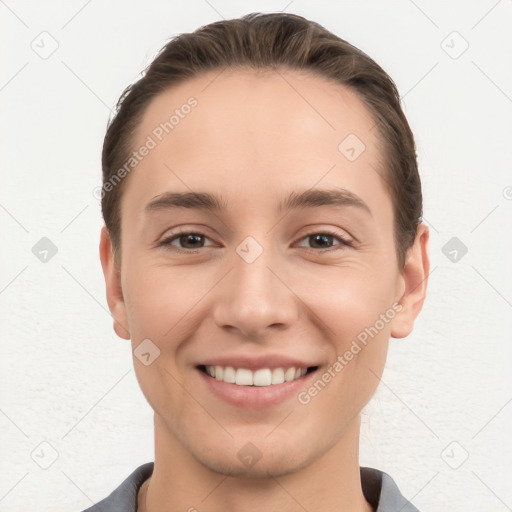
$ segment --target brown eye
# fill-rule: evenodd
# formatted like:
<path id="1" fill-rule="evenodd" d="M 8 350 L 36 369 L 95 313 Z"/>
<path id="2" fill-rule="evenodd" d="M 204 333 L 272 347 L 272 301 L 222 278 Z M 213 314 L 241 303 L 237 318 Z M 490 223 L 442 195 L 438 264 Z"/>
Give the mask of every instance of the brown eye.
<path id="1" fill-rule="evenodd" d="M 348 246 L 351 246 L 351 242 L 342 237 L 336 233 L 328 231 L 323 231 L 319 232 L 313 232 L 308 234 L 300 240 L 307 240 L 308 245 L 306 247 L 310 249 L 319 249 L 315 252 L 318 252 L 341 249 Z"/>
<path id="2" fill-rule="evenodd" d="M 157 244 L 158 246 L 162 246 L 167 249 L 185 253 L 190 252 L 197 252 L 197 250 L 205 247 L 205 240 L 210 240 L 207 236 L 199 232 L 181 232 L 167 237 Z"/>
<path id="3" fill-rule="evenodd" d="M 182 248 L 195 249 L 201 247 L 201 243 L 203 236 L 197 233 L 192 233 L 188 234 L 183 234 L 176 238 L 180 243 Z M 204 239 L 203 242 L 204 244 Z"/>
<path id="4" fill-rule="evenodd" d="M 312 244 L 313 248 L 318 248 L 322 249 L 330 247 L 334 244 L 334 238 L 332 235 L 324 234 L 316 234 L 314 235 L 309 235 L 308 239 L 309 238 Z"/>

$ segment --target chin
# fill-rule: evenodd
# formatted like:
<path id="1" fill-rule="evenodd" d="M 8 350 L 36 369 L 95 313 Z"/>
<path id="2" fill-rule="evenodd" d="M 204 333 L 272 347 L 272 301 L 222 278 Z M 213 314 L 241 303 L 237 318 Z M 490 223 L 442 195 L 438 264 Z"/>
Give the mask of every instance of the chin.
<path id="1" fill-rule="evenodd" d="M 218 453 L 212 452 L 207 455 L 203 453 L 192 454 L 201 465 L 216 473 L 231 477 L 254 479 L 267 479 L 270 477 L 281 477 L 296 472 L 308 465 L 311 461 L 306 459 L 303 453 L 300 459 L 295 456 L 291 456 L 283 451 L 279 452 L 273 451 L 266 456 L 262 453 L 261 458 L 252 465 L 248 465 L 241 462 L 236 455 L 234 457 L 225 451 L 222 451 Z"/>

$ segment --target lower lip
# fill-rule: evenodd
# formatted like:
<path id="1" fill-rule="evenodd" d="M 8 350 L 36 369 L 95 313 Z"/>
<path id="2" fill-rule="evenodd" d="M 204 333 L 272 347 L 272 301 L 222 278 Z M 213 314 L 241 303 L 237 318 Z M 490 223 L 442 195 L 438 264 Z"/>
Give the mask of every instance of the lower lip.
<path id="1" fill-rule="evenodd" d="M 281 403 L 292 397 L 296 397 L 301 390 L 303 390 L 316 371 L 312 371 L 301 377 L 292 381 L 266 386 L 242 386 L 218 380 L 196 368 L 201 377 L 208 387 L 211 392 L 223 400 L 237 407 L 247 409 L 261 409 L 270 407 Z"/>

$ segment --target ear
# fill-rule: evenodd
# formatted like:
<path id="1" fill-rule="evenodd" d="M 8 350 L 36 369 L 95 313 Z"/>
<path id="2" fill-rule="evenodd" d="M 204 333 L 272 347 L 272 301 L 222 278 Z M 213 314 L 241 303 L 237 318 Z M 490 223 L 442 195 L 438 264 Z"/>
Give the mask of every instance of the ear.
<path id="1" fill-rule="evenodd" d="M 417 233 L 413 245 L 408 249 L 405 265 L 401 273 L 401 277 L 403 293 L 399 301 L 402 307 L 399 313 L 392 321 L 391 336 L 395 338 L 403 338 L 407 336 L 412 332 L 415 320 L 422 308 L 426 295 L 430 265 L 428 250 L 429 232 L 428 226 L 422 222 L 418 227 Z"/>
<path id="2" fill-rule="evenodd" d="M 124 299 L 122 291 L 120 270 L 116 267 L 113 249 L 110 237 L 106 226 L 103 226 L 100 237 L 100 244 L 99 246 L 101 263 L 105 279 L 107 300 L 109 308 L 114 320 L 114 330 L 119 337 L 126 339 L 130 339 L 130 334 L 127 328 L 128 324 Z"/>

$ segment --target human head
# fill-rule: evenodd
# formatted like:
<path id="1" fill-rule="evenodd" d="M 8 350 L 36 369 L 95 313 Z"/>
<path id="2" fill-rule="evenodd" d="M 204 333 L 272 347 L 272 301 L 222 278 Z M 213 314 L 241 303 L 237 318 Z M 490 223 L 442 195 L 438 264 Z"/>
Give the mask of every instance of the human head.
<path id="1" fill-rule="evenodd" d="M 100 250 L 107 286 L 107 296 L 117 334 L 132 341 L 137 379 L 155 414 L 157 454 L 178 453 L 192 465 L 193 459 L 209 469 L 229 475 L 282 474 L 305 467 L 327 454 L 355 458 L 358 414 L 374 392 L 383 369 L 389 336 L 404 337 L 409 333 L 423 301 L 428 270 L 425 249 L 428 232 L 422 224 L 416 229 L 421 202 L 412 135 L 399 107 L 397 91 L 381 69 L 362 53 L 332 36 L 333 50 L 325 41 L 329 33 L 298 16 L 258 15 L 212 24 L 191 35 L 183 35 L 159 54 L 143 79 L 129 90 L 106 136 L 103 165 L 113 173 L 175 107 L 195 99 L 171 131 L 104 198 L 105 211 L 118 212 L 118 270 L 113 264 L 115 222 L 105 214 L 109 236 L 103 229 Z M 227 360 L 256 365 L 256 358 L 265 371 L 277 360 L 309 365 L 303 384 L 334 367 L 366 328 L 372 335 L 314 400 L 307 403 L 286 399 L 295 412 L 286 422 L 282 404 L 259 410 L 230 405 L 208 390 L 206 366 Z M 326 187 L 348 189 L 342 206 L 325 203 L 325 196 L 308 195 L 307 207 L 279 211 L 280 202 L 291 194 Z M 304 228 L 315 224 L 320 234 L 322 224 L 349 240 L 324 253 L 297 243 L 309 237 Z M 405 231 L 412 240 L 403 266 L 398 256 L 395 212 L 398 216 L 413 203 L 416 209 Z M 213 242 L 213 246 L 183 251 L 173 245 L 180 233 L 196 233 L 191 224 Z M 235 451 L 251 441 L 265 456 L 255 468 L 241 466 Z M 349 133 L 366 145 L 353 161 L 338 148 Z M 183 194 L 207 192 L 211 196 L 191 197 L 180 196 L 180 207 L 169 208 L 168 192 Z M 147 366 L 136 356 L 140 345 L 159 355 Z M 282 55 L 297 53 L 294 61 L 271 60 L 280 47 Z M 331 79 L 334 65 L 345 72 L 345 82 Z M 220 209 L 203 210 L 212 196 L 219 197 Z M 414 190 L 413 198 L 393 195 L 393 174 L 397 193 Z M 238 56 L 236 50 L 253 56 L 251 61 Z M 250 262 L 242 254 L 255 249 Z M 112 161 L 116 146 L 118 163 Z M 118 205 L 111 200 L 118 193 Z"/>
<path id="2" fill-rule="evenodd" d="M 422 214 L 422 201 L 421 184 L 418 171 L 414 138 L 400 104 L 400 96 L 393 81 L 382 68 L 363 52 L 316 23 L 294 14 L 269 14 L 253 13 L 240 18 L 212 23 L 193 32 L 179 35 L 164 46 L 140 80 L 126 88 L 118 102 L 116 115 L 109 125 L 104 142 L 102 157 L 103 178 L 102 213 L 111 238 L 116 257 L 116 263 L 120 263 L 121 229 L 120 202 L 129 178 L 130 168 L 125 167 L 133 150 L 134 134 L 147 107 L 156 96 L 166 89 L 209 71 L 221 71 L 226 68 L 249 67 L 260 70 L 283 69 L 288 68 L 311 72 L 347 87 L 358 94 L 372 115 L 382 144 L 383 158 L 380 174 L 386 184 L 393 203 L 394 217 L 394 234 L 399 268 L 403 267 L 408 249 L 413 243 Z"/>

